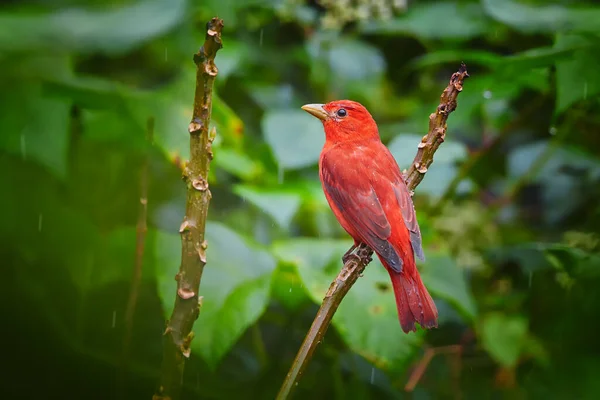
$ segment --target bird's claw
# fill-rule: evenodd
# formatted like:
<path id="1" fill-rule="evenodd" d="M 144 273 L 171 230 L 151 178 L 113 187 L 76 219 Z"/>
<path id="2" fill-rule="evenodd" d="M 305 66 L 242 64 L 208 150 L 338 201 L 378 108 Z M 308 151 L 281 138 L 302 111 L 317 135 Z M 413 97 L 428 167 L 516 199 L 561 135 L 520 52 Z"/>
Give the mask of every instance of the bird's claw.
<path id="1" fill-rule="evenodd" d="M 345 265 L 349 260 L 351 255 L 352 256 L 357 256 L 354 254 L 353 253 L 357 246 L 355 243 L 342 257 L 342 260 Z"/>

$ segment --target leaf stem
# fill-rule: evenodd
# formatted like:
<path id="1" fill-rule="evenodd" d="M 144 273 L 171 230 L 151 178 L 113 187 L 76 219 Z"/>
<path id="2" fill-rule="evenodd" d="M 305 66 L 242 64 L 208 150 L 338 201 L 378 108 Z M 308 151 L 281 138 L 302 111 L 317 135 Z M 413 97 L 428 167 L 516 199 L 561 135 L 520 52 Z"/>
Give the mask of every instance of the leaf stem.
<path id="1" fill-rule="evenodd" d="M 281 400 L 290 398 L 313 354 L 317 346 L 322 340 L 340 303 L 351 288 L 361 275 L 371 259 L 373 252 L 367 245 L 361 244 L 354 253 L 348 256 L 341 271 L 331 284 L 325 296 L 318 312 L 301 346 L 277 396 L 277 400 Z M 462 88 L 464 80 L 469 76 L 465 64 L 462 64 L 458 71 L 451 76 L 449 84 L 441 95 L 441 100 L 435 112 L 430 115 L 428 132 L 422 139 L 413 162 L 405 176 L 408 188 L 412 191 L 419 185 L 432 162 L 434 154 L 445 139 L 447 118 L 457 107 L 456 99 Z"/>
<path id="2" fill-rule="evenodd" d="M 185 360 L 190 354 L 190 345 L 193 338 L 192 327 L 199 314 L 201 298 L 198 294 L 201 279 L 206 260 L 205 226 L 211 194 L 208 183 L 209 164 L 213 157 L 212 146 L 214 131 L 209 133 L 212 104 L 213 83 L 218 71 L 214 61 L 217 51 L 222 48 L 221 33 L 224 21 L 216 17 L 207 23 L 207 30 L 204 44 L 194 56 L 194 61 L 197 67 L 195 95 L 193 107 L 193 115 L 188 129 L 190 136 L 190 161 L 183 167 L 183 177 L 187 187 L 186 213 L 180 228 L 182 251 L 180 268 L 176 276 L 177 286 L 175 304 L 164 334 L 163 362 L 158 387 L 153 400 L 173 400 L 180 397 Z"/>

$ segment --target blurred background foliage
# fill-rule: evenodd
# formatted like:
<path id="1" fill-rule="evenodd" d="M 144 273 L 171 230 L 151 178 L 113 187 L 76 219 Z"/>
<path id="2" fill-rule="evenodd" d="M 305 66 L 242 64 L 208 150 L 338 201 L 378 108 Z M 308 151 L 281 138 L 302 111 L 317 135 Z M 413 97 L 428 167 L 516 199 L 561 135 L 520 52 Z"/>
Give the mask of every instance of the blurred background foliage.
<path id="1" fill-rule="evenodd" d="M 316 163 L 324 139 L 320 123 L 298 109 L 302 104 L 350 97 L 367 105 L 380 125 L 380 133 L 403 169 L 409 165 L 450 75 L 464 60 L 471 74 L 450 121 L 447 138 L 415 196 L 427 260 L 421 270 L 440 310 L 440 329 L 407 335 L 401 332 L 387 275 L 375 261 L 345 299 L 298 389 L 298 397 L 333 398 L 597 398 L 600 388 L 599 309 L 600 143 L 600 8 L 591 1 L 559 0 L 404 1 L 400 0 L 96 0 L 8 1 L 0 13 L 0 223 L 1 284 L 5 368 L 3 394 L 20 398 L 113 398 L 119 392 L 130 398 L 151 398 L 160 368 L 164 318 L 171 313 L 180 253 L 178 227 L 183 216 L 185 189 L 181 181 L 181 161 L 188 157 L 188 133 L 195 77 L 192 55 L 203 41 L 205 23 L 215 14 L 225 19 L 224 48 L 219 54 L 213 120 L 217 130 L 211 174 L 212 200 L 207 228 L 209 260 L 202 282 L 203 305 L 185 374 L 185 398 L 273 398 L 351 241 L 334 220 L 321 192 Z M 133 273 L 141 174 L 146 157 L 149 161 L 149 224 L 140 292 L 133 324 L 129 374 L 120 376 L 125 311 Z M 435 355 L 411 395 L 403 390 L 427 349 Z M 145 141 L 148 118 L 155 119 L 154 143 Z"/>

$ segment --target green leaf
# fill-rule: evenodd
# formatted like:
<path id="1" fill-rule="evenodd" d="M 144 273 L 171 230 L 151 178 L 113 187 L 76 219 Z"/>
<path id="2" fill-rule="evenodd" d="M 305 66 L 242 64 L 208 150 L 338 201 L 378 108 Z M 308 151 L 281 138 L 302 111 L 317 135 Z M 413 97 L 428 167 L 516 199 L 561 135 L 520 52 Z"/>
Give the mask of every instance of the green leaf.
<path id="1" fill-rule="evenodd" d="M 132 5 L 99 11 L 101 10 L 67 8 L 53 13 L 32 14 L 16 13 L 3 13 L 0 17 L 0 51 L 41 51 L 46 52 L 72 50 L 89 53 L 94 52 L 116 53 L 123 52 L 170 30 L 182 20 L 186 4 L 186 0 L 146 0 Z"/>
<path id="2" fill-rule="evenodd" d="M 545 141 L 542 141 L 518 147 L 508 157 L 508 168 L 509 176 L 516 179 L 530 172 L 534 164 L 543 158 L 544 162 L 538 165 L 530 179 L 535 182 L 543 183 L 542 201 L 547 205 L 541 208 L 546 221 L 550 223 L 556 222 L 576 209 L 587 197 L 587 192 L 567 170 L 572 169 L 584 170 L 590 180 L 600 179 L 600 162 L 594 157 L 575 148 L 553 146 Z"/>
<path id="3" fill-rule="evenodd" d="M 66 174 L 68 142 L 70 115 L 70 104 L 60 99 L 50 98 L 43 95 L 41 85 L 35 83 L 25 84 L 14 84 L 6 82 L 0 95 L 0 106 L 3 111 L 3 116 L 0 120 L 0 147 L 8 152 L 21 157 L 25 160 L 32 160 L 47 168 L 52 173 L 63 179 Z"/>
<path id="4" fill-rule="evenodd" d="M 290 263 L 280 263 L 274 274 L 271 286 L 271 292 L 274 299 L 275 299 L 285 306 L 289 311 L 296 311 L 301 306 L 309 301 L 308 294 L 294 264 Z"/>
<path id="5" fill-rule="evenodd" d="M 224 147 L 220 147 L 215 150 L 215 156 L 213 163 L 217 166 L 237 177 L 247 180 L 251 180 L 259 177 L 264 171 L 262 164 L 258 161 L 252 158 L 246 153 L 228 148 Z"/>
<path id="6" fill-rule="evenodd" d="M 453 259 L 447 256 L 435 255 L 428 255 L 424 267 L 420 270 L 422 278 L 426 286 L 432 295 L 445 299 L 450 303 L 469 319 L 474 320 L 477 314 L 476 304 L 468 286 L 464 275 L 464 271 L 455 263 Z"/>
<path id="7" fill-rule="evenodd" d="M 334 316 L 333 325 L 351 348 L 379 367 L 398 368 L 405 366 L 421 341 L 421 332 L 407 335 L 403 334 L 399 324 L 394 296 L 388 274 L 378 260 L 374 260 L 366 269 L 364 275 L 347 294 Z M 279 242 L 274 245 L 275 254 L 283 261 L 294 263 L 305 287 L 313 301 L 320 304 L 331 282 L 342 267 L 341 257 L 350 246 L 352 241 L 313 239 L 304 238 Z"/>
<path id="8" fill-rule="evenodd" d="M 513 0 L 482 0 L 482 4 L 487 15 L 498 21 L 508 25 L 523 32 L 530 33 L 579 32 L 600 32 L 600 24 L 597 23 L 600 19 L 600 10 L 596 7 L 583 7 L 571 8 L 556 4 L 546 5 L 529 5 Z"/>
<path id="9" fill-rule="evenodd" d="M 384 57 L 379 49 L 369 44 L 356 40 L 340 40 L 335 42 L 328 53 L 328 60 L 331 71 L 335 71 L 336 77 L 349 81 L 372 80 L 382 75 L 385 71 L 386 66 Z"/>
<path id="10" fill-rule="evenodd" d="M 291 169 L 304 167 L 315 164 L 318 160 L 320 152 L 325 140 L 322 125 L 320 121 L 301 110 L 290 109 L 286 110 L 269 111 L 265 116 L 262 124 L 265 138 L 281 167 Z"/>
<path id="11" fill-rule="evenodd" d="M 448 141 L 441 145 L 434 157 L 434 162 L 430 167 L 425 178 L 418 187 L 418 193 L 426 193 L 434 198 L 440 197 L 446 190 L 458 171 L 456 164 L 467 157 L 467 150 L 465 145 L 456 141 Z M 417 147 L 421 140 L 422 136 L 414 134 L 400 134 L 390 142 L 388 147 L 397 161 L 401 169 L 408 168 L 413 160 Z"/>
<path id="12" fill-rule="evenodd" d="M 298 209 L 301 203 L 301 195 L 298 193 L 273 189 L 258 188 L 245 185 L 235 185 L 234 192 L 246 200 L 250 202 L 272 217 L 282 228 L 289 228 L 291 221 Z"/>
<path id="13" fill-rule="evenodd" d="M 203 301 L 200 316 L 194 326 L 195 338 L 192 342 L 192 351 L 198 353 L 210 366 L 214 368 L 247 328 L 255 322 L 264 311 L 268 303 L 271 278 L 272 273 L 275 268 L 275 260 L 265 251 L 252 248 L 236 233 L 220 223 L 207 222 L 206 235 L 209 246 L 207 252 L 208 262 L 204 270 L 200 291 Z M 161 232 L 157 235 L 155 244 L 158 265 L 159 291 L 166 315 L 170 316 L 174 302 L 176 284 L 173 278 L 177 272 L 181 249 L 179 235 Z"/>
<path id="14" fill-rule="evenodd" d="M 363 29 L 368 33 L 389 34 L 393 35 L 402 34 L 410 34 L 425 39 L 467 39 L 481 35 L 488 31 L 490 24 L 486 19 L 479 4 L 460 4 L 450 1 L 443 1 L 425 4 L 416 4 L 410 7 L 406 14 L 391 20 L 372 22 L 366 25 Z"/>
<path id="15" fill-rule="evenodd" d="M 596 46 L 595 47 L 589 46 L 590 42 L 582 37 L 559 35 L 556 42 L 557 49 L 568 48 L 579 48 L 568 58 L 556 61 L 556 84 L 557 88 L 556 105 L 556 114 L 560 113 L 568 109 L 571 105 L 580 100 L 586 100 L 600 94 L 600 78 L 597 72 L 600 68 L 600 60 L 597 56 L 600 47 Z"/>
<path id="16" fill-rule="evenodd" d="M 484 348 L 497 362 L 506 367 L 510 368 L 515 367 L 527 341 L 528 335 L 528 322 L 524 317 L 518 316 L 513 316 L 497 313 L 493 313 L 486 316 L 483 321 L 481 335 L 482 344 Z"/>

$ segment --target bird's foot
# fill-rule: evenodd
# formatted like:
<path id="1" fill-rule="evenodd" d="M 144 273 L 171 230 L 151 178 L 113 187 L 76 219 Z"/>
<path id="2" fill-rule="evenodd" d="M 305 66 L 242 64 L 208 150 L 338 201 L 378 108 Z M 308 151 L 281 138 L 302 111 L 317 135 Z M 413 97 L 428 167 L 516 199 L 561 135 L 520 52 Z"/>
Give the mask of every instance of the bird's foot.
<path id="1" fill-rule="evenodd" d="M 356 244 L 353 244 L 351 248 L 342 256 L 342 260 L 345 265 L 348 261 L 349 261 L 351 256 L 357 257 L 355 256 L 357 255 L 353 254 L 353 253 L 357 246 Z"/>

